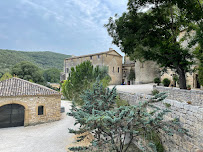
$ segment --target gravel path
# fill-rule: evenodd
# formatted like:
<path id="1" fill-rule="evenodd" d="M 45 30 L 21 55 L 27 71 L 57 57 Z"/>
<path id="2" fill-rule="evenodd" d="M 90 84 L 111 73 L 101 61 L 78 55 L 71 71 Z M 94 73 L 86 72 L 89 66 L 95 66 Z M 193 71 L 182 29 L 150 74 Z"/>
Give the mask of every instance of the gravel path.
<path id="1" fill-rule="evenodd" d="M 73 118 L 66 115 L 66 114 L 69 110 L 71 106 L 71 102 L 67 101 L 62 101 L 62 106 L 64 106 L 66 111 L 66 112 L 62 114 L 62 119 L 59 121 L 33 126 L 25 127 L 17 127 L 0 129 L 0 152 L 66 152 L 65 147 L 73 141 L 72 135 L 73 137 L 73 134 L 68 133 L 68 128 L 75 128 L 78 126 L 74 126 L 74 120 Z"/>
<path id="2" fill-rule="evenodd" d="M 153 84 L 147 84 L 131 85 L 117 85 L 116 87 L 118 91 L 120 91 L 132 93 L 138 93 L 151 94 L 152 89 L 153 91 L 153 85 L 155 84 L 151 83 Z M 114 86 L 115 85 L 110 85 L 109 87 L 111 90 Z"/>

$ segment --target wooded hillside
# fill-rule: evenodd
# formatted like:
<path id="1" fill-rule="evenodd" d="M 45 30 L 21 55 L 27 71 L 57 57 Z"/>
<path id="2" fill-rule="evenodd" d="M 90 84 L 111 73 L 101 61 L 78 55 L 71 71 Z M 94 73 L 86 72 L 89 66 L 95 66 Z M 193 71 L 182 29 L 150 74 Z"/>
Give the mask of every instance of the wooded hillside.
<path id="1" fill-rule="evenodd" d="M 64 59 L 70 57 L 70 55 L 66 55 L 58 53 L 51 52 L 47 51 L 43 52 L 26 52 L 22 51 L 6 50 L 0 49 L 0 72 L 4 72 L 3 73 L 10 70 L 12 66 L 13 66 L 17 63 L 23 61 L 28 61 L 36 65 L 42 69 L 44 70 L 47 69 L 52 68 L 56 68 L 62 71 L 64 62 Z"/>

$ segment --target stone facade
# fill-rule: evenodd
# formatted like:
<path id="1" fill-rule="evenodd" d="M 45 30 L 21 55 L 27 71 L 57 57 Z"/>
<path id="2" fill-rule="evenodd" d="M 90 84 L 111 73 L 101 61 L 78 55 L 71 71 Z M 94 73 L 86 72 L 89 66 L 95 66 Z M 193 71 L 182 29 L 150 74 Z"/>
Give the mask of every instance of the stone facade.
<path id="1" fill-rule="evenodd" d="M 158 90 L 160 92 L 166 92 L 167 94 L 167 98 L 169 99 L 176 100 L 182 102 L 191 102 L 191 104 L 197 106 L 202 106 L 203 108 L 203 91 L 199 90 L 188 90 L 176 88 L 169 87 L 155 86 L 153 88 L 154 90 Z"/>
<path id="2" fill-rule="evenodd" d="M 132 84 L 130 85 L 134 84 L 135 79 L 134 82 L 133 80 L 129 80 L 128 77 L 130 73 L 131 68 L 135 73 L 135 62 L 130 60 L 130 58 L 126 56 L 124 58 L 124 64 L 122 66 L 122 71 L 123 75 L 122 84 Z"/>
<path id="3" fill-rule="evenodd" d="M 201 86 L 198 80 L 198 76 L 196 68 L 197 70 L 198 66 L 198 62 L 199 62 L 195 57 L 194 60 L 196 64 L 192 65 L 191 67 L 191 71 L 196 71 L 194 72 L 187 72 L 186 75 L 186 81 L 187 85 L 190 85 L 192 89 L 193 88 L 200 88 L 198 89 L 202 88 L 203 90 L 203 86 Z M 178 74 L 174 71 L 176 70 L 167 69 L 167 71 L 161 76 L 161 80 L 165 79 L 163 78 L 169 78 L 167 79 L 171 80 L 172 84 L 174 84 L 173 80 L 173 76 Z M 189 38 L 185 39 L 181 44 L 181 45 L 183 48 L 187 48 L 188 46 Z M 179 35 L 177 39 L 178 41 L 185 36 L 186 32 L 187 31 L 182 31 Z M 190 34 L 190 36 L 194 36 L 195 35 L 195 31 L 191 31 Z M 189 50 L 191 51 L 192 52 L 193 52 L 196 46 L 195 46 Z M 178 86 L 178 84 L 175 85 Z"/>
<path id="4" fill-rule="evenodd" d="M 161 137 L 163 145 L 165 148 L 166 152 L 195 152 L 200 149 L 203 149 L 203 107 L 201 106 L 196 106 L 190 105 L 186 103 L 182 103 L 175 100 L 165 99 L 163 102 L 159 103 L 153 103 L 157 106 L 162 109 L 166 109 L 166 107 L 164 103 L 166 103 L 170 105 L 169 109 L 171 112 L 166 115 L 165 120 L 171 120 L 175 118 L 179 118 L 181 124 L 184 128 L 189 130 L 189 135 L 190 133 L 191 137 L 186 135 L 183 136 L 177 133 L 172 136 L 168 136 L 168 135 L 162 132 L 160 132 Z M 138 94 L 134 94 L 122 92 L 118 92 L 121 99 L 126 100 L 132 105 L 136 105 L 141 101 L 147 100 L 151 98 L 151 96 L 150 95 Z M 138 141 L 134 141 L 134 143 L 138 145 Z"/>
<path id="5" fill-rule="evenodd" d="M 14 125 L 15 118 L 20 116 L 22 118 L 20 122 L 22 126 L 24 120 L 24 126 L 32 125 L 53 121 L 59 120 L 61 116 L 61 95 L 60 93 L 56 91 L 41 85 L 33 83 L 30 82 L 19 78 L 14 77 L 8 80 L 0 81 L 0 113 L 3 117 L 1 118 L 0 123 L 5 124 L 6 124 L 6 127 L 12 127 L 12 125 Z M 20 111 L 17 107 L 12 109 L 12 105 L 17 105 L 21 107 L 23 108 Z M 10 110 L 9 105 L 11 105 L 11 109 Z"/>
<path id="6" fill-rule="evenodd" d="M 187 85 L 190 85 L 192 89 L 193 88 L 197 88 L 201 89 L 202 86 L 200 84 L 198 80 L 198 74 L 195 72 L 191 73 L 187 72 L 189 73 L 186 73 L 186 81 Z M 178 74 L 174 73 L 176 72 L 170 69 L 167 69 L 167 73 L 166 71 L 161 77 L 161 81 L 165 78 L 169 78 L 167 79 L 171 80 L 171 84 L 174 84 L 173 80 L 173 76 Z M 196 69 L 198 67 L 194 66 L 193 65 L 192 69 Z M 178 86 L 178 83 L 176 83 L 176 86 Z"/>
<path id="7" fill-rule="evenodd" d="M 65 77 L 65 81 L 67 79 L 71 70 L 71 67 L 74 67 L 79 64 L 85 61 L 89 61 L 93 64 L 94 68 L 96 66 L 107 66 L 109 70 L 109 74 L 112 80 L 111 80 L 110 84 L 121 84 L 122 82 L 122 56 L 114 50 L 110 49 L 109 51 L 105 52 L 98 53 L 89 55 L 79 56 L 69 58 L 65 59 L 64 64 L 64 76 L 60 76 L 63 77 Z"/>
<path id="8" fill-rule="evenodd" d="M 61 115 L 60 111 L 61 105 L 61 96 L 59 95 L 55 95 L 53 96 L 30 96 L 12 97 L 0 97 L 0 107 L 9 104 L 19 104 L 23 106 L 24 106 L 25 109 L 24 126 L 35 125 L 41 123 L 49 122 L 53 121 L 60 120 Z M 39 106 L 43 106 L 44 108 L 43 112 L 44 111 L 43 115 L 38 115 L 38 108 Z"/>
<path id="9" fill-rule="evenodd" d="M 153 83 L 154 79 L 154 78 L 159 77 L 160 77 L 160 72 L 159 67 L 155 62 L 151 61 L 139 62 L 141 61 L 136 61 L 135 64 L 135 72 L 136 78 L 135 83 L 137 84 L 152 83 Z"/>

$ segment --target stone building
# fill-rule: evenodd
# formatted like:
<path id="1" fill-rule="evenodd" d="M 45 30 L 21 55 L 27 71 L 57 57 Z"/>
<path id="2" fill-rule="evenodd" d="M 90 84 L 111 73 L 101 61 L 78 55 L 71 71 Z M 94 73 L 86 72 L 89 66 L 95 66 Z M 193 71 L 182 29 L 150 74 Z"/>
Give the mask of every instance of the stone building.
<path id="1" fill-rule="evenodd" d="M 74 67 L 79 64 L 85 61 L 90 61 L 94 67 L 97 66 L 107 66 L 109 70 L 109 74 L 111 78 L 111 80 L 110 84 L 121 84 L 122 82 L 122 57 L 119 53 L 112 49 L 109 49 L 109 51 L 86 55 L 81 56 L 77 56 L 65 59 L 64 62 L 64 71 L 61 75 L 61 80 L 66 80 L 68 77 L 70 72 L 71 67 Z"/>
<path id="2" fill-rule="evenodd" d="M 13 77 L 13 78 L 5 80 L 0 82 L 0 128 L 8 127 L 23 126 L 33 125 L 47 122 L 59 120 L 61 115 L 60 113 L 61 105 L 61 96 L 58 92 L 38 84 L 32 83 L 28 81 L 19 78 Z"/>
<path id="3" fill-rule="evenodd" d="M 124 58 L 124 64 L 122 65 L 123 69 L 122 67 L 123 73 L 122 71 L 123 75 L 122 83 L 123 85 L 125 81 L 125 84 L 134 84 L 134 81 L 136 80 L 129 80 L 128 76 L 129 76 L 131 70 L 133 70 L 135 73 L 135 62 L 130 60 L 130 58 L 126 56 Z"/>
<path id="4" fill-rule="evenodd" d="M 190 72 L 186 73 L 186 81 L 187 85 L 190 85 L 192 89 L 193 88 L 197 88 L 200 89 L 202 87 L 199 82 L 198 79 L 198 74 L 196 69 L 198 68 L 198 60 L 196 59 L 194 59 L 196 63 L 197 64 L 192 65 L 191 68 L 191 70 L 194 72 Z M 166 78 L 170 79 L 172 83 L 171 84 L 178 86 L 178 84 L 174 84 L 174 82 L 173 77 L 178 74 L 174 71 L 176 70 L 167 69 L 167 71 L 161 76 L 161 80 L 164 80 L 162 79 Z M 187 48 L 189 40 L 188 39 L 184 40 L 181 44 L 181 45 L 183 48 Z M 185 36 L 186 31 L 182 31 L 178 37 L 177 39 L 178 41 Z M 195 31 L 191 31 L 190 36 L 194 36 L 195 35 Z M 192 49 L 191 47 L 191 53 L 195 48 L 194 46 Z"/>
<path id="5" fill-rule="evenodd" d="M 160 73 L 159 66 L 153 61 L 148 61 L 142 62 L 137 60 L 135 63 L 136 78 L 135 81 L 136 84 L 140 84 L 153 83 L 155 78 L 158 77 L 160 77 Z"/>

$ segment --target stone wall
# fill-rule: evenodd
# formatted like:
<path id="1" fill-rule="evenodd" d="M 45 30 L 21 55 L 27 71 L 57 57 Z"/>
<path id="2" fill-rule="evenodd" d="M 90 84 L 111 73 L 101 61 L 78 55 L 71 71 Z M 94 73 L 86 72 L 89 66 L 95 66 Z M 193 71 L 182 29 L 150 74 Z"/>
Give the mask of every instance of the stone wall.
<path id="1" fill-rule="evenodd" d="M 165 99 L 163 102 L 155 103 L 155 105 L 162 109 L 166 109 L 165 103 L 169 104 L 170 105 L 169 109 L 171 112 L 166 115 L 165 120 L 170 120 L 175 118 L 179 118 L 181 123 L 184 128 L 189 130 L 189 134 L 193 136 L 191 137 L 184 135 L 184 136 L 177 134 L 172 135 L 174 136 L 169 136 L 163 133 L 161 133 L 163 145 L 164 145 L 166 152 L 195 152 L 199 149 L 203 149 L 203 107 L 190 105 L 186 103 L 182 103 L 175 100 Z M 134 94 L 122 92 L 118 92 L 119 95 L 121 99 L 126 100 L 131 104 L 134 105 L 138 104 L 141 101 L 147 100 L 151 98 L 151 96 L 150 95 L 140 94 Z M 137 144 L 135 140 L 135 144 Z"/>
<path id="2" fill-rule="evenodd" d="M 203 91 L 201 90 L 188 90 L 176 88 L 169 87 L 155 86 L 153 87 L 154 91 L 155 89 L 159 91 L 160 92 L 166 92 L 167 94 L 167 98 L 170 99 L 176 100 L 182 102 L 186 102 L 190 101 L 192 105 L 199 106 L 203 107 Z"/>
<path id="3" fill-rule="evenodd" d="M 108 67 L 109 71 L 108 71 L 111 78 L 111 80 L 110 84 L 121 84 L 122 82 L 122 56 L 121 56 L 114 51 L 110 51 L 108 52 L 99 54 L 95 54 L 78 57 L 71 58 L 65 59 L 64 63 L 64 67 L 65 79 L 67 79 L 71 71 L 71 67 L 74 67 L 80 64 L 85 61 L 90 61 L 94 67 L 99 66 L 104 66 Z"/>
<path id="4" fill-rule="evenodd" d="M 135 78 L 136 76 L 135 82 L 136 84 L 140 84 L 151 83 L 154 81 L 154 78 L 159 77 L 160 77 L 160 72 L 159 67 L 155 62 L 151 61 L 149 61 L 141 62 L 137 60 L 135 63 Z"/>
<path id="5" fill-rule="evenodd" d="M 48 96 L 31 96 L 13 97 L 0 97 L 0 107 L 7 104 L 19 104 L 25 107 L 25 113 L 24 122 L 24 126 L 33 125 L 37 124 L 42 123 L 53 121 L 60 120 L 61 112 L 60 114 L 61 102 L 61 95 L 52 95 Z M 38 106 L 44 106 L 44 114 L 42 115 L 38 115 Z"/>

